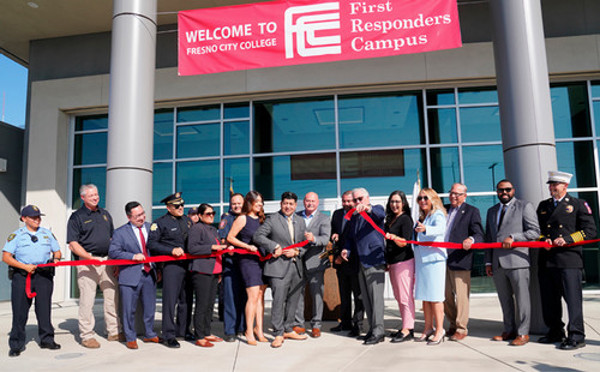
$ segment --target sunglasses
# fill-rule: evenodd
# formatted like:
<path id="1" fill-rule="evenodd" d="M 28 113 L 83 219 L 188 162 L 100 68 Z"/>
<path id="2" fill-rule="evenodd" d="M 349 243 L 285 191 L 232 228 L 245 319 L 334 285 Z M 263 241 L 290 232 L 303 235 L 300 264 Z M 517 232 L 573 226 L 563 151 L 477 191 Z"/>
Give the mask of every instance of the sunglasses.
<path id="1" fill-rule="evenodd" d="M 213 210 L 213 212 L 209 212 L 203 213 L 203 215 L 208 216 L 214 216 L 216 214 Z"/>
<path id="2" fill-rule="evenodd" d="M 363 197 L 357 197 L 359 198 L 355 198 L 352 200 L 356 203 L 360 202 L 365 198 Z"/>
<path id="3" fill-rule="evenodd" d="M 184 208 L 184 204 L 172 204 L 172 205 L 175 209 Z"/>
<path id="4" fill-rule="evenodd" d="M 497 188 L 497 193 L 509 193 L 514 189 L 511 187 L 508 187 L 504 188 Z"/>
<path id="5" fill-rule="evenodd" d="M 425 200 L 425 201 L 429 200 L 428 196 L 418 196 L 417 199 L 417 201 L 420 201 Z"/>

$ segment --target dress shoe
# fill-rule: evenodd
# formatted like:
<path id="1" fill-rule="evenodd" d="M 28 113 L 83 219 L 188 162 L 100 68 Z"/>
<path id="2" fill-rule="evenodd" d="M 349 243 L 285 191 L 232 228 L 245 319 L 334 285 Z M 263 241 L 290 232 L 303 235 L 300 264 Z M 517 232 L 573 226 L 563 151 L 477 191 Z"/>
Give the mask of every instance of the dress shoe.
<path id="1" fill-rule="evenodd" d="M 307 335 L 303 334 L 301 335 L 294 331 L 286 333 L 285 332 L 283 337 L 286 339 L 297 340 L 303 340 L 307 339 Z"/>
<path id="2" fill-rule="evenodd" d="M 559 349 L 564 350 L 574 350 L 585 347 L 586 345 L 585 341 L 584 340 L 580 341 L 577 341 L 570 339 L 567 338 L 560 344 Z"/>
<path id="3" fill-rule="evenodd" d="M 451 338 L 456 332 L 456 328 L 449 328 L 447 332 L 446 333 L 447 336 Z"/>
<path id="4" fill-rule="evenodd" d="M 130 341 L 126 342 L 126 347 L 129 349 L 138 349 L 138 345 L 136 340 L 132 341 Z"/>
<path id="5" fill-rule="evenodd" d="M 24 348 L 20 349 L 10 349 L 9 353 L 8 354 L 9 357 L 17 357 L 26 349 Z"/>
<path id="6" fill-rule="evenodd" d="M 503 332 L 501 335 L 492 337 L 492 340 L 495 341 L 507 341 L 515 339 L 517 336 L 517 334 L 513 333 Z"/>
<path id="7" fill-rule="evenodd" d="M 385 339 L 385 335 L 375 336 L 374 335 L 364 341 L 363 344 L 364 345 L 374 345 L 384 341 Z"/>
<path id="8" fill-rule="evenodd" d="M 156 337 L 147 338 L 143 338 L 142 342 L 143 341 L 145 343 L 160 343 L 161 341 L 158 336 L 154 336 Z"/>
<path id="9" fill-rule="evenodd" d="M 454 341 L 460 341 L 466 338 L 467 337 L 467 333 L 462 333 L 456 332 L 451 336 L 450 335 L 449 340 Z"/>
<path id="10" fill-rule="evenodd" d="M 110 335 L 107 337 L 107 341 L 112 342 L 117 341 L 124 342 L 126 341 L 125 337 L 123 333 L 117 333 L 119 334 Z"/>
<path id="11" fill-rule="evenodd" d="M 49 342 L 45 342 L 40 344 L 40 347 L 43 349 L 57 350 L 61 348 L 61 345 L 56 343 L 55 341 L 51 341 Z"/>
<path id="12" fill-rule="evenodd" d="M 204 339 L 211 342 L 222 342 L 223 340 L 223 339 L 219 337 L 214 335 L 209 335 L 211 336 L 206 336 Z"/>
<path id="13" fill-rule="evenodd" d="M 165 341 L 165 345 L 170 348 L 180 348 L 180 343 L 174 338 L 172 338 Z"/>
<path id="14" fill-rule="evenodd" d="M 442 333 L 437 340 L 434 340 L 435 337 L 430 337 L 426 344 L 429 346 L 434 346 L 438 345 L 443 342 L 444 342 L 445 336 L 445 330 L 443 330 Z"/>
<path id="15" fill-rule="evenodd" d="M 293 331 L 300 335 L 304 334 L 306 331 L 306 329 L 302 327 L 296 326 L 294 326 L 293 329 Z"/>
<path id="16" fill-rule="evenodd" d="M 350 331 L 348 335 L 348 337 L 359 337 L 360 335 L 360 329 L 357 327 L 353 327 Z"/>
<path id="17" fill-rule="evenodd" d="M 212 347 L 215 345 L 206 338 L 205 338 L 203 339 L 196 340 L 195 345 L 201 347 Z"/>
<path id="18" fill-rule="evenodd" d="M 231 342 L 235 342 L 237 338 L 236 339 L 236 335 L 225 335 L 224 337 L 224 341 L 229 343 Z"/>
<path id="19" fill-rule="evenodd" d="M 87 348 L 95 349 L 96 348 L 100 348 L 101 345 L 100 344 L 95 338 L 89 338 L 91 339 L 83 340 L 81 343 L 81 345 Z"/>
<path id="20" fill-rule="evenodd" d="M 186 341 L 191 341 L 189 342 L 196 341 L 196 337 L 191 333 L 186 333 L 184 337 L 185 342 Z"/>
<path id="21" fill-rule="evenodd" d="M 356 337 L 358 339 L 356 340 L 365 341 L 368 339 L 372 337 L 372 333 L 370 332 L 368 332 L 368 333 L 364 335 L 360 335 Z"/>
<path id="22" fill-rule="evenodd" d="M 284 341 L 284 337 L 282 336 L 276 336 L 274 340 L 271 343 L 271 347 L 274 348 L 280 348 L 282 345 Z"/>
<path id="23" fill-rule="evenodd" d="M 522 346 L 528 343 L 529 341 L 529 336 L 527 335 L 519 335 L 513 340 L 508 344 L 511 346 Z"/>
<path id="24" fill-rule="evenodd" d="M 400 331 L 397 332 L 395 336 L 391 339 L 390 343 L 399 343 L 411 340 L 415 339 L 414 338 L 414 330 L 411 329 L 407 334 L 404 334 Z"/>
<path id="25" fill-rule="evenodd" d="M 321 336 L 321 332 L 319 328 L 312 328 L 311 333 L 311 337 L 313 338 L 317 338 Z"/>
<path id="26" fill-rule="evenodd" d="M 562 335 L 558 335 L 548 334 L 538 339 L 537 343 L 547 344 L 551 344 L 555 343 L 560 342 L 562 343 L 565 339 L 566 338 Z"/>

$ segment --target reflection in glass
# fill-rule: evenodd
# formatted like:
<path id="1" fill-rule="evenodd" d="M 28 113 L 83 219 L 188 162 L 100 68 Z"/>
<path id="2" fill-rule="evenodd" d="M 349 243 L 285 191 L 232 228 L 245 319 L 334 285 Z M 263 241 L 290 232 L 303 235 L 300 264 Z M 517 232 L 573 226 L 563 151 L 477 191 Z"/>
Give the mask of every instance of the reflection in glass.
<path id="1" fill-rule="evenodd" d="M 225 104 L 224 107 L 224 119 L 248 118 L 250 117 L 249 105 L 246 101 L 245 103 L 241 103 Z"/>
<path id="2" fill-rule="evenodd" d="M 301 155 L 291 156 L 262 157 L 254 159 L 254 188 L 262 193 L 265 200 L 278 200 L 282 192 L 293 191 L 301 198 L 309 191 L 315 191 L 321 198 L 336 197 L 335 158 L 335 154 L 312 154 L 308 156 Z M 317 169 L 314 164 L 321 164 Z"/>
<path id="3" fill-rule="evenodd" d="M 174 115 L 172 109 L 167 109 L 163 110 L 156 110 L 154 117 L 154 160 L 165 159 L 171 159 L 173 156 L 173 119 Z"/>
<path id="4" fill-rule="evenodd" d="M 183 192 L 182 196 L 186 204 L 193 204 L 197 205 L 201 203 L 220 203 L 220 198 L 219 196 L 220 182 L 219 160 L 208 160 L 205 161 L 178 162 L 176 166 L 176 190 Z"/>
<path id="5" fill-rule="evenodd" d="M 224 155 L 249 154 L 249 121 L 240 121 L 238 122 L 224 122 L 223 125 L 224 126 L 223 130 L 224 136 L 223 140 L 224 150 Z"/>
<path id="6" fill-rule="evenodd" d="M 498 98 L 497 91 L 493 86 L 488 88 L 475 88 L 477 89 L 467 88 L 459 89 L 458 94 L 459 104 L 463 105 L 466 104 L 493 103 L 498 103 Z"/>
<path id="7" fill-rule="evenodd" d="M 424 144 L 424 138 L 422 114 L 422 97 L 420 93 L 404 93 L 395 95 L 384 94 L 340 96 L 338 103 L 340 144 L 341 148 L 375 147 Z"/>
<path id="8" fill-rule="evenodd" d="M 181 126 L 177 127 L 177 158 L 184 158 L 210 156 L 219 156 L 220 150 L 220 124 L 216 123 L 217 124 L 206 124 Z"/>
<path id="9" fill-rule="evenodd" d="M 312 99 L 254 102 L 254 152 L 259 153 L 335 149 L 334 112 L 333 97 L 325 97 Z"/>
<path id="10" fill-rule="evenodd" d="M 172 170 L 173 165 L 169 162 L 170 163 L 153 163 L 153 195 L 152 200 L 153 206 L 164 205 L 159 202 L 167 196 L 175 192 L 172 188 L 173 188 L 172 177 L 173 179 Z"/>
<path id="11" fill-rule="evenodd" d="M 432 187 L 434 189 L 439 193 L 443 193 L 449 191 L 454 183 L 460 182 L 460 172 L 458 148 L 454 147 L 449 148 L 431 148 L 430 152 Z"/>
<path id="12" fill-rule="evenodd" d="M 496 106 L 489 107 L 460 108 L 461 133 L 462 141 L 465 142 L 476 142 L 501 141 L 501 132 L 499 112 L 499 108 Z"/>
<path id="13" fill-rule="evenodd" d="M 442 90 L 430 90 L 426 92 L 427 106 L 445 105 L 455 105 L 455 97 L 453 89 L 444 89 Z"/>
<path id="14" fill-rule="evenodd" d="M 76 118 L 75 129 L 76 131 L 91 130 L 97 130 L 108 129 L 108 114 L 102 114 L 100 115 L 82 116 Z"/>
<path id="15" fill-rule="evenodd" d="M 589 108 L 588 102 L 587 87 L 585 83 L 576 83 L 572 84 L 551 87 L 552 112 L 553 114 L 555 137 L 558 138 L 587 137 L 591 135 Z"/>
<path id="16" fill-rule="evenodd" d="M 456 109 L 428 109 L 429 143 L 433 144 L 457 143 L 458 139 L 456 123 Z"/>
<path id="17" fill-rule="evenodd" d="M 185 107 L 177 109 L 177 122 L 180 123 L 202 121 L 216 120 L 220 120 L 220 105 L 208 105 L 210 106 L 192 107 Z"/>
<path id="18" fill-rule="evenodd" d="M 593 104 L 594 117 L 595 125 L 596 136 L 600 136 L 600 101 L 594 101 Z"/>
<path id="19" fill-rule="evenodd" d="M 74 165 L 102 164 L 107 162 L 107 136 L 108 132 L 102 132 L 98 133 L 76 134 L 74 140 Z"/>
<path id="20" fill-rule="evenodd" d="M 228 159 L 223 161 L 223 193 L 222 200 L 226 203 L 229 199 L 231 191 L 241 193 L 245 195 L 250 189 L 250 181 L 249 158 L 241 158 L 237 159 Z"/>
<path id="21" fill-rule="evenodd" d="M 106 190 L 106 167 L 94 167 L 92 168 L 77 168 L 73 169 L 72 198 L 72 209 L 77 209 L 81 207 L 82 203 L 79 193 L 79 188 L 84 184 L 93 184 L 97 186 L 100 197 L 99 206 L 104 208 L 105 204 Z"/>
<path id="22" fill-rule="evenodd" d="M 594 98 L 600 98 L 600 81 L 594 81 L 596 82 L 592 82 L 591 86 L 592 96 Z"/>
<path id="23" fill-rule="evenodd" d="M 495 186 L 497 182 L 504 178 L 504 169 L 502 147 L 501 145 L 493 145 L 491 146 L 467 146 L 463 147 L 463 152 L 464 182 L 467 186 L 469 191 L 486 191 L 495 190 Z"/>
<path id="24" fill-rule="evenodd" d="M 573 174 L 569 187 L 596 187 L 594 158 L 593 153 L 593 143 L 590 141 L 584 141 L 582 142 L 562 142 L 556 143 L 556 150 L 558 166 L 559 170 Z"/>

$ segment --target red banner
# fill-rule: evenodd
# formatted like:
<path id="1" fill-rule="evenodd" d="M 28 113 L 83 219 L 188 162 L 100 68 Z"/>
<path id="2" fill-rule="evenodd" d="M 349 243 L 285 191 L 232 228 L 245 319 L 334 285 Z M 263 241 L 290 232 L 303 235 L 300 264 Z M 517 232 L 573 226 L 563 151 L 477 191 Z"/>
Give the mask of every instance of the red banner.
<path id="1" fill-rule="evenodd" d="M 179 61 L 179 76 L 191 75 L 269 67 L 380 57 L 462 47 L 456 0 L 366 0 L 362 1 L 292 0 L 281 0 L 254 4 L 183 11 L 178 13 Z"/>

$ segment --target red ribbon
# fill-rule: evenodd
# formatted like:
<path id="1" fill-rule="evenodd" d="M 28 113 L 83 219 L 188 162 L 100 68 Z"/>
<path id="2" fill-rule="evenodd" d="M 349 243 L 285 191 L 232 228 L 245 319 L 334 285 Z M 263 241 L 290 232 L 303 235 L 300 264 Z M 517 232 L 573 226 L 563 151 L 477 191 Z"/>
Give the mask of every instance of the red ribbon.
<path id="1" fill-rule="evenodd" d="M 226 254 L 235 253 L 245 255 L 254 255 L 259 257 L 260 261 L 266 261 L 272 258 L 272 253 L 263 257 L 259 252 L 252 252 L 245 249 L 236 248 L 231 250 L 223 250 L 205 255 L 197 255 L 185 254 L 179 257 L 169 256 L 168 255 L 147 257 L 144 261 L 139 261 L 120 259 L 115 259 L 101 260 L 93 259 L 66 261 L 61 261 L 54 263 L 37 264 L 38 268 L 48 267 L 71 266 L 80 266 L 93 265 L 97 266 L 106 265 L 125 265 L 151 263 L 179 261 L 185 260 L 217 257 Z M 26 294 L 29 299 L 34 298 L 37 294 L 31 290 L 31 273 L 28 273 L 26 279 Z M 308 240 L 303 241 L 283 248 L 283 250 L 293 249 L 302 247 L 308 244 Z"/>

